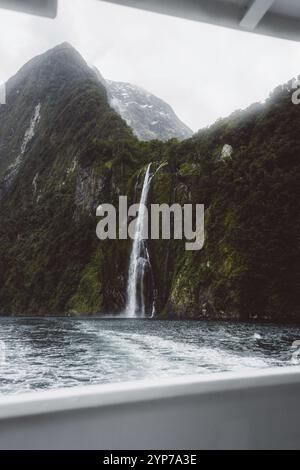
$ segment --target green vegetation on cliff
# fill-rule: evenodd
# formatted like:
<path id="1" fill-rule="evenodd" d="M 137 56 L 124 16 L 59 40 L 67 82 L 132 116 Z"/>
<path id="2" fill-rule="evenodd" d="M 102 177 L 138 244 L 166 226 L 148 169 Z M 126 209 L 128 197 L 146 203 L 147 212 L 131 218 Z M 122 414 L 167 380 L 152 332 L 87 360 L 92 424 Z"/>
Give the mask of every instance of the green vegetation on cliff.
<path id="1" fill-rule="evenodd" d="M 270 319 L 278 321 L 298 321 L 300 283 L 299 268 L 299 202 L 298 191 L 300 172 L 300 108 L 291 103 L 291 83 L 278 88 L 265 103 L 251 106 L 248 110 L 237 112 L 183 142 L 139 142 L 123 120 L 109 107 L 105 90 L 94 73 L 71 46 L 64 44 L 33 60 L 8 82 L 8 105 L 0 108 L 0 301 L 0 314 L 93 314 L 119 312 L 124 306 L 125 300 L 130 241 L 118 240 L 100 242 L 96 237 L 96 207 L 103 202 L 117 203 L 119 195 L 128 195 L 131 202 L 138 200 L 141 188 L 140 174 L 147 163 L 153 162 L 155 169 L 162 162 L 166 162 L 152 180 L 149 202 L 205 204 L 206 238 L 204 249 L 198 252 L 186 252 L 181 241 L 149 241 L 149 247 L 157 297 L 158 315 L 162 317 L 257 319 Z M 40 105 L 40 117 L 20 159 L 20 149 L 37 104 Z"/>

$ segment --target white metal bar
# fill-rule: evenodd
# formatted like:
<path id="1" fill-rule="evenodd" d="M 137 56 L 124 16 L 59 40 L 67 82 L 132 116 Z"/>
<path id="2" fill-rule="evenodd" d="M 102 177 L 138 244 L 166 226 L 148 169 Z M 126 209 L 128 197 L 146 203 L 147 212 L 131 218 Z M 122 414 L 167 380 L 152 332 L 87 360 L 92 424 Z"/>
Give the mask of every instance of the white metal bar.
<path id="1" fill-rule="evenodd" d="M 248 30 L 253 31 L 258 25 L 267 12 L 271 7 L 275 0 L 254 0 L 249 7 L 240 23 L 240 27 Z"/>
<path id="2" fill-rule="evenodd" d="M 246 371 L 238 373 L 225 373 L 117 384 L 92 386 L 34 393 L 0 399 L 0 449 L 171 449 L 300 449 L 300 433 L 299 429 L 300 415 L 299 401 L 300 391 L 300 367 L 294 367 Z"/>
<path id="3" fill-rule="evenodd" d="M 192 375 L 173 378 L 161 378 L 154 380 L 145 380 L 88 386 L 74 387 L 5 396 L 0 396 L 0 419 L 11 418 L 54 412 L 87 408 L 114 406 L 118 404 L 127 404 L 159 399 L 165 399 L 182 396 L 200 395 L 204 393 L 222 392 L 246 388 L 257 388 L 273 385 L 297 383 L 300 387 L 300 366 L 289 366 L 287 367 L 277 368 L 256 369 L 237 372 L 227 372 Z"/>

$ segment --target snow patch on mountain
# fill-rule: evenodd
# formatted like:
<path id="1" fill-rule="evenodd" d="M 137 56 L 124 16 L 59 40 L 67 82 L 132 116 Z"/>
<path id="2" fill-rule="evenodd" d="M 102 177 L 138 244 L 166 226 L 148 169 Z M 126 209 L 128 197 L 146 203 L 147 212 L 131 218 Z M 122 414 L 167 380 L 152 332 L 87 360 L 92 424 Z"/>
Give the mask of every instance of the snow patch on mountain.
<path id="1" fill-rule="evenodd" d="M 132 129 L 138 139 L 146 141 L 157 139 L 165 141 L 174 138 L 181 140 L 189 138 L 193 135 L 192 130 L 181 121 L 170 106 L 166 102 L 138 86 L 123 82 L 117 82 L 109 80 L 105 80 L 98 70 L 94 68 L 100 82 L 105 86 L 111 107 L 121 116 Z"/>

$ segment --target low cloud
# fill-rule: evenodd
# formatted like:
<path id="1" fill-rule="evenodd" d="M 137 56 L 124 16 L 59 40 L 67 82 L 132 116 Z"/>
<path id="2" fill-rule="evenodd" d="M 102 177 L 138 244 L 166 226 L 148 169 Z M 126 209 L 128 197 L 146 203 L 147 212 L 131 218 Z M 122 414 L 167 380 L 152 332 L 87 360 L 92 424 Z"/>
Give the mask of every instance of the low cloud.
<path id="1" fill-rule="evenodd" d="M 147 89 L 169 103 L 181 119 L 194 130 L 210 124 L 219 117 L 228 115 L 236 109 L 243 108 L 254 102 L 264 100 L 271 90 L 280 84 L 300 74 L 300 44 L 231 30 L 104 3 L 92 0 L 64 0 L 59 2 L 59 12 L 56 20 L 33 17 L 0 9 L 1 31 L 0 52 L 1 56 L 0 81 L 4 81 L 16 72 L 30 58 L 64 41 L 70 42 L 84 56 L 88 63 L 96 65 L 104 77 L 115 80 L 132 82 Z"/>

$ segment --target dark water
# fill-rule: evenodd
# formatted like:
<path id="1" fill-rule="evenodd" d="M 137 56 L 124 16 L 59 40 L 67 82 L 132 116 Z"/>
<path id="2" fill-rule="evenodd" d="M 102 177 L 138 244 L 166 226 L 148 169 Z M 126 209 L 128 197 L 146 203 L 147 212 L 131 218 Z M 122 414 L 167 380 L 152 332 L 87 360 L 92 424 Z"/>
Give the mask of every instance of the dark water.
<path id="1" fill-rule="evenodd" d="M 1 318 L 0 323 L 0 394 L 15 394 L 29 391 L 82 385 L 174 376 L 199 373 L 198 374 L 292 365 L 295 361 L 292 357 L 292 343 L 296 340 L 300 340 L 300 328 L 263 325 L 234 324 L 211 322 L 160 321 L 117 319 L 105 320 L 95 319 L 91 320 L 62 318 L 24 319 L 13 319 Z"/>

